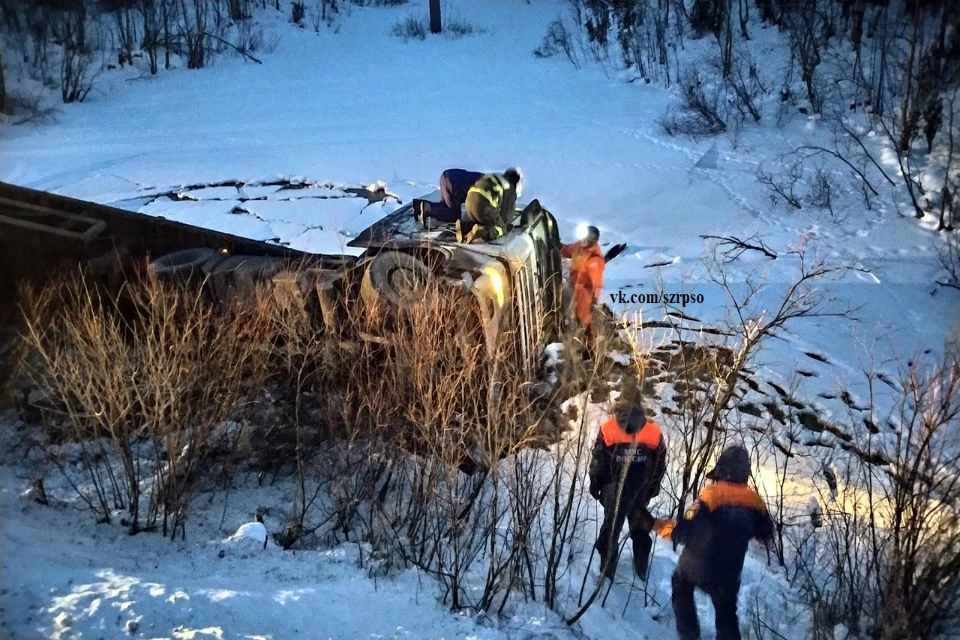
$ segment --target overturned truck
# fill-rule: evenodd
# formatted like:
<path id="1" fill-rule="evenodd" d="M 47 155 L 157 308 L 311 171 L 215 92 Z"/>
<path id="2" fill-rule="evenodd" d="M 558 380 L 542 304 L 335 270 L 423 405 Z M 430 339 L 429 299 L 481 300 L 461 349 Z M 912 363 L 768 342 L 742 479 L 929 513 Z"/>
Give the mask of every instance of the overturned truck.
<path id="1" fill-rule="evenodd" d="M 399 309 L 430 283 L 438 283 L 441 294 L 445 289 L 466 294 L 457 298 L 476 307 L 467 317 L 475 318 L 490 357 L 502 336 L 508 334 L 513 343 L 508 351 L 531 381 L 538 375 L 543 345 L 556 339 L 561 325 L 561 265 L 559 232 L 553 215 L 535 203 L 519 210 L 510 231 L 496 241 L 482 244 L 457 244 L 453 225 L 424 229 L 413 215 L 410 204 L 403 205 L 353 238 L 347 245 L 363 249 L 360 256 L 313 254 L 293 250 L 276 243 L 252 240 L 157 217 L 0 182 L 0 296 L 9 322 L 16 308 L 16 293 L 22 281 L 42 281 L 63 269 L 85 264 L 94 277 L 111 281 L 148 274 L 197 283 L 220 301 L 246 296 L 255 288 L 265 284 L 314 315 L 324 327 L 347 340 L 389 342 L 389 335 L 373 335 L 345 326 L 345 301 L 357 301 L 372 309 Z M 438 193 L 425 198 L 439 200 Z"/>

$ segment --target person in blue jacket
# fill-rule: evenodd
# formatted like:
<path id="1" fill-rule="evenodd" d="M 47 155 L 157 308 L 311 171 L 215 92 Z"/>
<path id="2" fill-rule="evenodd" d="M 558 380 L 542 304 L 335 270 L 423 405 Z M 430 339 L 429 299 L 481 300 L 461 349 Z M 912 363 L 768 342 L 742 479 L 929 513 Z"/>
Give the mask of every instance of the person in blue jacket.
<path id="1" fill-rule="evenodd" d="M 679 640 L 700 640 L 700 629 L 694 598 L 694 589 L 700 589 L 710 596 L 715 610 L 716 640 L 740 640 L 737 604 L 741 573 L 749 541 L 753 538 L 770 545 L 773 537 L 773 523 L 759 494 L 747 484 L 751 470 L 749 454 L 742 446 L 732 445 L 723 451 L 714 469 L 705 476 L 715 482 L 702 490 L 697 500 L 677 522 L 658 520 L 654 527 L 662 537 L 672 540 L 684 546 L 672 578 L 672 600 Z"/>
<path id="2" fill-rule="evenodd" d="M 413 208 L 415 216 L 422 226 L 427 227 L 429 218 L 448 223 L 455 223 L 461 216 L 462 207 L 466 200 L 469 191 L 484 175 L 483 173 L 461 169 L 452 168 L 444 171 L 440 177 L 440 184 L 441 202 L 432 202 L 418 199 L 413 201 Z"/>

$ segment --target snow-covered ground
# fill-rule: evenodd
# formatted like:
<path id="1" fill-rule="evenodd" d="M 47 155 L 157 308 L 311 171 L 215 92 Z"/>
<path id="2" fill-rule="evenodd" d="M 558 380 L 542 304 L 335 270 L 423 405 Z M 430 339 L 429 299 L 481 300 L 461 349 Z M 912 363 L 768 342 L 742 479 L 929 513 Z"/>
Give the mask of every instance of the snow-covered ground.
<path id="1" fill-rule="evenodd" d="M 258 490 L 255 476 L 237 486 L 238 490 L 199 507 L 189 540 L 185 544 L 149 534 L 130 537 L 118 521 L 111 525 L 95 525 L 87 512 L 73 506 L 43 507 L 18 497 L 17 488 L 25 482 L 5 462 L 2 472 L 3 582 L 0 636 L 7 638 L 172 638 L 177 640 L 243 638 L 475 638 L 536 637 L 533 629 L 564 626 L 556 616 L 535 608 L 499 625 L 482 624 L 468 615 L 455 615 L 436 604 L 437 593 L 432 581 L 411 571 L 390 579 L 371 580 L 357 562 L 360 551 L 355 544 L 316 552 L 284 552 L 271 542 L 264 548 L 263 525 L 250 521 L 258 507 L 281 504 L 290 496 L 289 487 L 277 485 Z M 529 636 L 514 635 L 522 629 L 531 629 Z M 266 526 L 280 525 L 266 516 Z"/>
<path id="2" fill-rule="evenodd" d="M 958 293 L 932 285 L 940 270 L 931 226 L 897 212 L 902 193 L 884 192 L 866 212 L 852 186 L 836 194 L 835 215 L 810 206 L 798 212 L 773 203 L 756 176 L 757 167 L 775 171 L 780 154 L 806 142 L 824 142 L 831 135 L 819 121 L 795 112 L 783 127 L 747 127 L 737 136 L 703 140 L 666 137 L 656 120 L 676 99 L 675 93 L 590 66 L 578 70 L 561 58 L 539 59 L 531 55 L 551 20 L 566 9 L 565 2 L 459 1 L 447 6 L 486 32 L 467 38 L 406 41 L 388 35 L 394 23 L 415 9 L 354 9 L 338 32 L 299 30 L 278 21 L 279 46 L 258 65 L 222 57 L 206 71 L 181 70 L 133 79 L 107 74 L 85 104 L 62 106 L 54 124 L 3 126 L 0 179 L 262 239 L 278 239 L 299 249 L 320 252 L 341 251 L 347 239 L 396 207 L 395 199 L 373 205 L 342 190 L 381 181 L 402 202 L 435 188 L 441 170 L 452 166 L 482 169 L 524 168 L 524 199 L 537 198 L 557 216 L 566 240 L 584 220 L 600 227 L 604 243 L 626 242 L 629 249 L 606 269 L 605 294 L 665 291 L 703 294 L 704 301 L 681 310 L 704 323 L 719 322 L 728 306 L 721 289 L 707 281 L 699 260 L 706 245 L 701 236 L 759 236 L 781 257 L 747 256 L 734 275 L 743 282 L 750 267 L 769 272 L 759 305 L 772 304 L 797 272 L 798 260 L 782 254 L 801 243 L 831 262 L 854 269 L 822 288 L 856 313 L 856 321 L 833 317 L 802 321 L 762 353 L 761 376 L 774 381 L 798 380 L 801 398 L 848 387 L 855 398 L 865 395 L 859 372 L 869 362 L 895 377 L 898 361 L 924 349 L 939 350 L 960 314 Z M 3 633 L 18 637 L 119 637 L 133 619 L 135 637 L 306 637 L 566 637 L 570 632 L 557 615 L 532 605 L 506 621 L 477 620 L 443 610 L 427 578 L 411 573 L 375 582 L 356 566 L 356 549 L 289 553 L 228 539 L 262 505 L 283 496 L 250 486 L 200 508 L 191 541 L 173 544 L 150 534 L 129 538 L 118 525 L 97 525 L 74 507 L 41 508 L 19 497 L 29 476 L 6 456 L 2 470 Z M 575 632 L 592 637 L 664 637 L 671 633 L 670 617 L 653 620 L 660 608 L 669 609 L 669 578 L 675 554 L 662 549 L 651 582 L 659 587 L 659 609 L 614 602 L 587 615 Z M 741 602 L 768 591 L 764 581 L 776 581 L 756 558 L 747 565 Z M 248 186 L 189 189 L 187 201 L 152 198 L 152 194 L 235 180 Z M 315 189 L 284 192 L 260 185 L 282 178 L 314 181 Z M 662 306 L 611 305 L 619 312 L 658 320 Z M 848 411 L 839 400 L 820 399 L 822 417 Z M 771 50 L 764 71 L 775 78 L 783 58 Z M 705 630 L 713 617 L 702 611 Z"/>

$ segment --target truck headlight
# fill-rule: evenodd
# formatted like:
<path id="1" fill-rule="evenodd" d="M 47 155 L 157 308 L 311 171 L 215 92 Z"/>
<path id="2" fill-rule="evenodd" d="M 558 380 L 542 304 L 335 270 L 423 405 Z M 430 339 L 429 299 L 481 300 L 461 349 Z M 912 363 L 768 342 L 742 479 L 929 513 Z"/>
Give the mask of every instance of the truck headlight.
<path id="1" fill-rule="evenodd" d="M 493 292 L 499 307 L 503 307 L 505 302 L 504 285 L 502 276 L 497 270 L 491 267 L 486 267 L 481 270 L 488 277 L 488 281 Z"/>

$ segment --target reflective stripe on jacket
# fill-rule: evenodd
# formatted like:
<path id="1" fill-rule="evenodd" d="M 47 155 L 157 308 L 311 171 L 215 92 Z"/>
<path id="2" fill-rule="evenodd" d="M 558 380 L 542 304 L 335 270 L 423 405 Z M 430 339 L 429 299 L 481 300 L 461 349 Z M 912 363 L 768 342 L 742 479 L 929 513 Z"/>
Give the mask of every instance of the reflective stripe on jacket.
<path id="1" fill-rule="evenodd" d="M 486 199 L 494 209 L 499 210 L 501 205 L 505 190 L 509 188 L 509 183 L 506 178 L 498 174 L 486 174 L 475 183 L 469 190 L 469 192 L 476 193 Z"/>
<path id="2" fill-rule="evenodd" d="M 611 417 L 601 425 L 600 432 L 606 446 L 638 444 L 650 449 L 656 449 L 661 444 L 662 436 L 659 425 L 651 421 L 647 421 L 639 432 L 631 434 L 624 430 L 615 417 Z"/>

